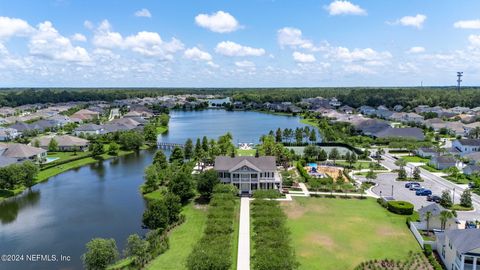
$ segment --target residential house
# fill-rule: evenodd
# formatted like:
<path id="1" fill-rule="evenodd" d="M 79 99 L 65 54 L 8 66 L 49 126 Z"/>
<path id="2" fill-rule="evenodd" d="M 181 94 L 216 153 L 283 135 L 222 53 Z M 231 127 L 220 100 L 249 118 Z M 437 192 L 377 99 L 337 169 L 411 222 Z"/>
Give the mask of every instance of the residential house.
<path id="1" fill-rule="evenodd" d="M 10 141 L 20 136 L 20 135 L 16 129 L 10 128 L 0 128 L 0 141 Z"/>
<path id="2" fill-rule="evenodd" d="M 10 144 L 3 145 L 0 149 L 0 156 L 16 159 L 18 163 L 19 162 L 29 160 L 36 162 L 41 162 L 45 160 L 47 151 L 43 149 L 30 146 L 24 144 L 14 143 Z"/>
<path id="3" fill-rule="evenodd" d="M 405 108 L 401 105 L 395 105 L 393 109 L 395 112 L 400 112 Z"/>
<path id="4" fill-rule="evenodd" d="M 448 168 L 457 166 L 457 161 L 454 157 L 450 156 L 434 156 L 430 159 L 429 163 L 430 165 L 439 170 L 447 169 Z"/>
<path id="5" fill-rule="evenodd" d="M 415 113 L 409 113 L 399 112 L 395 112 L 397 113 L 393 113 L 389 118 L 389 119 L 400 122 L 404 122 L 406 123 L 411 122 L 420 123 L 424 121 L 424 117 Z"/>
<path id="6" fill-rule="evenodd" d="M 480 127 L 480 122 L 473 122 L 475 123 L 471 123 L 469 124 L 463 125 L 464 130 L 464 134 L 462 135 L 468 136 L 472 130 L 476 129 L 474 128 Z"/>
<path id="7" fill-rule="evenodd" d="M 465 175 L 467 175 L 480 174 L 480 166 L 475 164 L 470 164 L 466 166 L 465 166 L 462 170 Z"/>
<path id="8" fill-rule="evenodd" d="M 86 109 L 82 109 L 71 115 L 71 118 L 79 119 L 83 121 L 90 120 L 98 119 L 100 114 L 100 113 Z"/>
<path id="9" fill-rule="evenodd" d="M 330 99 L 329 104 L 329 105 L 333 107 L 337 107 L 341 106 L 341 102 L 335 97 L 334 97 Z"/>
<path id="10" fill-rule="evenodd" d="M 373 137 L 382 138 L 399 138 L 410 139 L 419 141 L 423 141 L 425 138 L 424 133 L 423 135 L 423 130 L 419 128 L 396 128 L 388 127 L 372 134 Z"/>
<path id="11" fill-rule="evenodd" d="M 441 212 L 447 210 L 440 205 L 436 203 L 432 203 L 428 205 L 419 209 L 418 211 L 420 222 L 416 224 L 417 229 L 426 230 L 427 228 L 427 213 L 430 213 L 430 217 L 428 219 L 428 230 L 454 229 L 458 228 L 455 218 L 451 218 L 446 221 L 445 228 L 442 227 L 441 216 Z"/>
<path id="12" fill-rule="evenodd" d="M 14 109 L 10 107 L 3 107 L 1 108 L 0 109 L 0 116 L 6 117 L 15 115 L 16 112 L 15 109 Z"/>
<path id="13" fill-rule="evenodd" d="M 236 157 L 218 156 L 215 160 L 214 170 L 217 171 L 222 183 L 228 184 L 232 184 L 238 188 L 240 194 L 252 194 L 252 192 L 258 189 L 282 189 L 282 182 L 281 177 L 276 168 L 276 161 L 274 156 L 270 156 L 252 157 L 248 156 Z"/>
<path id="14" fill-rule="evenodd" d="M 452 143 L 452 147 L 458 149 L 460 152 L 460 156 L 463 156 L 467 154 L 480 151 L 480 139 L 457 139 L 459 140 L 454 140 Z"/>
<path id="15" fill-rule="evenodd" d="M 436 245 L 438 253 L 447 270 L 480 270 L 480 229 L 454 229 L 452 230 L 447 230 L 444 232 L 436 233 Z"/>
<path id="16" fill-rule="evenodd" d="M 339 110 L 344 113 L 349 114 L 353 114 L 354 110 L 353 108 L 347 105 L 345 105 L 341 107 L 340 106 Z"/>
<path id="17" fill-rule="evenodd" d="M 390 128 L 390 124 L 387 122 L 383 120 L 373 119 L 368 119 L 363 121 L 359 121 L 354 124 L 353 125 L 356 130 L 361 132 L 362 133 L 367 136 L 372 136 L 380 131 L 385 129 Z"/>
<path id="18" fill-rule="evenodd" d="M 430 147 L 420 147 L 415 151 L 418 156 L 425 158 L 431 158 L 431 157 L 439 155 L 439 153 L 434 149 Z"/>
<path id="19" fill-rule="evenodd" d="M 49 146 L 52 139 L 56 141 L 58 146 L 58 151 L 83 151 L 87 150 L 89 145 L 89 141 L 84 139 L 68 135 L 57 135 L 53 136 L 45 136 L 37 138 L 31 141 L 35 144 L 38 140 L 39 147 L 46 150 L 49 150 Z"/>
<path id="20" fill-rule="evenodd" d="M 375 115 L 376 109 L 370 106 L 368 106 L 364 105 L 364 106 L 359 107 L 358 110 L 361 114 L 366 115 Z"/>
<path id="21" fill-rule="evenodd" d="M 457 107 L 450 108 L 449 111 L 456 114 L 461 114 L 470 113 L 471 111 L 471 109 L 467 107 L 455 106 Z"/>
<path id="22" fill-rule="evenodd" d="M 80 136 L 81 134 L 88 135 L 98 135 L 102 133 L 102 126 L 94 124 L 85 124 L 79 126 L 74 130 L 74 134 L 77 136 Z"/>

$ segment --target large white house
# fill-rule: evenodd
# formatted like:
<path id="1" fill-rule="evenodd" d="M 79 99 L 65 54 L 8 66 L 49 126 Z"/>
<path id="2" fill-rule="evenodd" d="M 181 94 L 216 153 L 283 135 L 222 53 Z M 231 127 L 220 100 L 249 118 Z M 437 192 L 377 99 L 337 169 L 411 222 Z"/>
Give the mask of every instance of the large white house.
<path id="1" fill-rule="evenodd" d="M 253 191 L 259 189 L 282 189 L 282 182 L 281 177 L 277 171 L 275 157 L 271 156 L 253 157 L 248 156 L 238 157 L 218 156 L 215 160 L 214 168 L 218 173 L 222 183 L 228 184 L 232 184 L 238 188 L 241 194 L 252 194 Z"/>
<path id="2" fill-rule="evenodd" d="M 445 232 L 436 234 L 436 239 L 437 251 L 448 270 L 480 270 L 480 229 L 457 229 L 455 230 L 446 230 Z"/>

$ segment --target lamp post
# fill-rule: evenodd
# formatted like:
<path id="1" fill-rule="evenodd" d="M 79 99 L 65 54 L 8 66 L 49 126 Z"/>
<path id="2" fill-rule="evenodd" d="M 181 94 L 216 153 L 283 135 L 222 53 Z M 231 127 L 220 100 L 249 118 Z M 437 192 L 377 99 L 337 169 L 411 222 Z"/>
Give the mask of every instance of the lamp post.
<path id="1" fill-rule="evenodd" d="M 455 186 L 453 189 L 452 203 L 454 206 L 455 202 Z"/>
<path id="2" fill-rule="evenodd" d="M 391 195 L 393 198 L 394 190 L 394 185 L 392 185 Z"/>
<path id="3" fill-rule="evenodd" d="M 382 191 L 380 191 L 380 196 L 382 199 Z"/>

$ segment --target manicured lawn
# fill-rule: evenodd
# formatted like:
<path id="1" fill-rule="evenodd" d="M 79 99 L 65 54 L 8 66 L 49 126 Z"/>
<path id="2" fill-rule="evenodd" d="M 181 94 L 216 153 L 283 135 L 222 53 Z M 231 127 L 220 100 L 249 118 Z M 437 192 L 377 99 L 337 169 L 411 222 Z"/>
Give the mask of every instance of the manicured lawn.
<path id="1" fill-rule="evenodd" d="M 167 270 L 177 270 L 186 269 L 185 265 L 187 257 L 191 252 L 193 247 L 201 237 L 205 228 L 206 216 L 206 206 L 199 207 L 192 204 L 185 206 L 182 212 L 186 217 L 185 222 L 173 230 L 169 236 L 170 248 L 163 254 L 154 259 L 145 269 L 149 269 L 154 270 L 158 269 Z"/>
<path id="2" fill-rule="evenodd" d="M 167 132 L 168 130 L 168 126 L 159 126 L 161 127 L 156 127 L 156 132 L 157 134 L 161 134 Z"/>
<path id="3" fill-rule="evenodd" d="M 412 162 L 417 163 L 421 162 L 424 163 L 428 163 L 429 159 L 424 158 L 417 156 L 402 156 L 402 159 L 406 161 L 407 162 Z"/>
<path id="4" fill-rule="evenodd" d="M 162 195 L 163 194 L 161 190 L 160 189 L 152 192 L 148 193 L 147 193 L 143 195 L 144 197 L 145 198 L 149 200 L 157 200 L 161 199 Z"/>
<path id="5" fill-rule="evenodd" d="M 242 149 L 236 149 L 236 152 L 238 156 L 255 156 L 256 150 L 254 149 L 250 149 L 246 150 Z"/>
<path id="6" fill-rule="evenodd" d="M 398 260 L 406 259 L 409 251 L 420 252 L 420 247 L 405 224 L 406 217 L 393 214 L 384 209 L 373 199 L 366 199 L 362 200 L 354 199 L 301 198 L 300 198 L 296 198 L 291 202 L 284 202 L 282 206 L 287 214 L 288 218 L 287 224 L 291 231 L 292 242 L 296 252 L 297 258 L 301 265 L 299 269 L 346 270 L 353 269 L 363 261 L 388 258 Z"/>
<path id="7" fill-rule="evenodd" d="M 466 178 L 467 177 L 461 176 L 457 177 L 451 176 L 445 176 L 447 177 L 442 177 L 452 182 L 459 184 L 467 184 L 471 181 Z"/>
<path id="8" fill-rule="evenodd" d="M 430 172 L 442 172 L 442 171 L 428 165 L 421 165 L 420 167 Z"/>

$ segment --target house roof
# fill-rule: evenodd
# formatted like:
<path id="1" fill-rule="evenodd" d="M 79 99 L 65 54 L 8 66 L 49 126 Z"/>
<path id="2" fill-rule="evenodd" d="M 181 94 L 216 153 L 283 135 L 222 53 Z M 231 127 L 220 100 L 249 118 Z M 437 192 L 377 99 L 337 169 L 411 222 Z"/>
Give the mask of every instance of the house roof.
<path id="1" fill-rule="evenodd" d="M 59 135 L 55 136 L 46 136 L 35 139 L 39 141 L 41 147 L 48 147 L 49 144 L 53 137 L 60 147 L 65 146 L 83 146 L 88 145 L 89 141 L 84 139 L 68 135 Z"/>
<path id="2" fill-rule="evenodd" d="M 17 163 L 17 159 L 15 158 L 0 156 L 0 167 L 4 167 L 12 164 Z"/>
<path id="3" fill-rule="evenodd" d="M 480 139 L 461 139 L 457 140 L 460 144 L 470 146 L 480 146 Z"/>
<path id="4" fill-rule="evenodd" d="M 218 171 L 228 171 L 236 168 L 237 169 L 245 165 L 250 167 L 258 171 L 274 171 L 276 168 L 275 156 L 263 156 L 258 158 L 249 156 L 235 157 L 233 158 L 225 156 L 218 156 L 215 160 L 215 164 L 214 169 Z"/>
<path id="5" fill-rule="evenodd" d="M 374 135 L 379 138 L 399 137 L 406 138 L 410 138 L 418 140 L 424 140 L 425 137 L 422 130 L 418 128 L 393 128 L 389 128 L 383 129 L 376 133 Z"/>
<path id="6" fill-rule="evenodd" d="M 23 144 L 20 144 L 16 143 L 14 144 L 9 144 L 7 149 L 3 154 L 4 157 L 17 158 L 27 158 L 46 152 L 46 150 L 39 148 L 34 147 Z"/>
<path id="7" fill-rule="evenodd" d="M 466 229 L 462 230 L 457 229 L 453 230 L 449 230 L 445 231 L 445 235 L 447 236 L 449 240 L 459 253 L 466 253 L 470 251 L 475 249 L 480 248 L 480 229 Z"/>
<path id="8" fill-rule="evenodd" d="M 448 156 L 439 156 L 437 157 L 433 157 L 431 161 L 436 160 L 437 163 L 456 163 L 456 159 L 454 157 Z"/>
<path id="9" fill-rule="evenodd" d="M 436 203 L 432 203 L 432 204 L 426 206 L 419 209 L 418 212 L 421 218 L 424 218 L 427 212 L 429 212 L 433 215 L 431 216 L 438 216 L 443 211 L 445 211 L 445 208 Z"/>
<path id="10" fill-rule="evenodd" d="M 76 128 L 75 131 L 94 131 L 101 130 L 102 127 L 100 125 L 92 124 L 84 124 L 86 125 L 82 125 Z"/>

